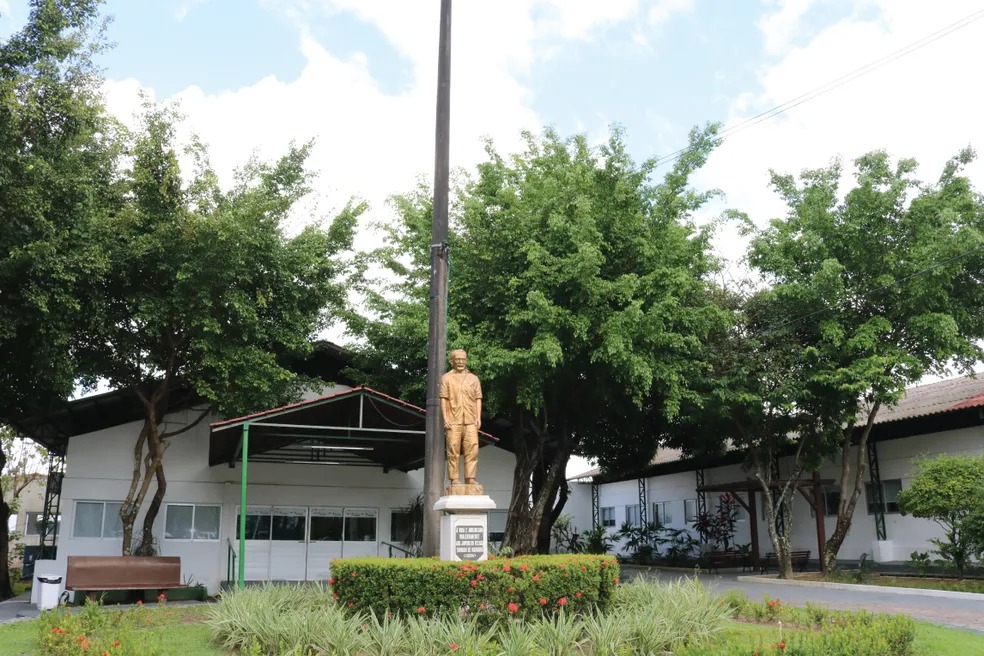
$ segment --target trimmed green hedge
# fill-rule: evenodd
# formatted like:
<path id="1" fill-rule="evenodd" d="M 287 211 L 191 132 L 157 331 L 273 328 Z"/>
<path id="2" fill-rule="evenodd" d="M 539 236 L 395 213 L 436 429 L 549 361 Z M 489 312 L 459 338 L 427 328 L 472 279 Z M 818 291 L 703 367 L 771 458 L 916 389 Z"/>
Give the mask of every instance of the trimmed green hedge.
<path id="1" fill-rule="evenodd" d="M 365 558 L 338 559 L 331 562 L 332 578 L 329 582 L 334 597 L 342 607 L 354 610 L 421 615 L 459 611 L 465 607 L 472 613 L 503 616 L 538 617 L 564 608 L 569 612 L 585 612 L 593 609 L 608 610 L 616 587 L 619 583 L 619 567 L 614 557 L 593 555 L 555 555 L 496 558 L 481 562 L 447 562 L 429 558 L 407 559 Z"/>

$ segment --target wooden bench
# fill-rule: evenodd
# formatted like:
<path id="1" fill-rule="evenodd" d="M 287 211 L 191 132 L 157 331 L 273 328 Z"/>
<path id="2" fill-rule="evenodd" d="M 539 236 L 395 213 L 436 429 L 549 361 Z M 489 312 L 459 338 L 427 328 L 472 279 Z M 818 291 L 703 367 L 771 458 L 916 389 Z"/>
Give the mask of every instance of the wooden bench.
<path id="1" fill-rule="evenodd" d="M 810 550 L 795 550 L 790 552 L 791 566 L 797 568 L 800 572 L 804 572 L 809 561 Z M 778 568 L 778 562 L 777 555 L 773 552 L 768 552 L 761 561 L 761 574 L 767 573 L 769 567 Z"/>
<path id="2" fill-rule="evenodd" d="M 181 581 L 181 568 L 180 557 L 155 556 L 151 557 L 127 556 L 68 556 L 65 590 L 86 593 L 90 600 L 96 601 L 96 593 L 119 590 L 129 591 L 156 590 L 159 596 L 169 589 L 186 587 Z"/>
<path id="3" fill-rule="evenodd" d="M 751 556 L 737 551 L 728 551 L 713 551 L 703 554 L 701 558 L 708 568 L 716 572 L 720 568 L 724 568 L 741 567 L 745 570 L 749 565 Z"/>

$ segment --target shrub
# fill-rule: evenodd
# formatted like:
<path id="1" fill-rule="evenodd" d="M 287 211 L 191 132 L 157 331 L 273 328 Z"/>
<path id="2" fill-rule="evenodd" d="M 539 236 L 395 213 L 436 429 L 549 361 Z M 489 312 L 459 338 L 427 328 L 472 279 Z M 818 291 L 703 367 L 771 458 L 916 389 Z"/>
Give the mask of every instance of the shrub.
<path id="1" fill-rule="evenodd" d="M 448 562 L 426 559 L 355 558 L 335 560 L 331 566 L 333 577 L 330 582 L 333 597 L 345 608 L 355 611 L 372 611 L 379 615 L 389 612 L 405 615 L 430 615 L 436 613 L 458 613 L 462 610 L 493 617 L 539 617 L 562 609 L 576 613 L 608 609 L 620 572 L 613 557 L 584 555 L 557 555 L 552 556 L 528 556 L 479 562 Z"/>
<path id="2" fill-rule="evenodd" d="M 107 609 L 98 604 L 89 603 L 75 614 L 65 607 L 43 612 L 38 623 L 38 631 L 36 642 L 38 653 L 47 656 L 78 656 L 107 653 L 116 656 L 155 656 L 164 652 L 165 638 L 162 626 L 174 621 L 175 614 L 180 612 L 161 607 L 153 610 L 141 605 L 134 609 L 121 610 Z"/>

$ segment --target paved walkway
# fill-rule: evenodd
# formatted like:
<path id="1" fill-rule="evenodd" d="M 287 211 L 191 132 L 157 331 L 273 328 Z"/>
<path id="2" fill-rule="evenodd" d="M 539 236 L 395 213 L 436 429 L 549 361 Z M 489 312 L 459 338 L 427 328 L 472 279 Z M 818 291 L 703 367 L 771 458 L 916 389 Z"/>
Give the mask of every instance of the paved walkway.
<path id="1" fill-rule="evenodd" d="M 716 591 L 743 590 L 751 600 L 760 600 L 767 595 L 771 598 L 778 598 L 793 605 L 802 606 L 809 602 L 822 604 L 832 609 L 845 610 L 867 610 L 873 612 L 910 615 L 914 618 L 954 628 L 968 629 L 984 634 L 984 600 L 954 599 L 876 592 L 777 585 L 766 582 L 737 580 L 737 574 L 717 575 L 699 575 L 703 584 Z M 626 570 L 626 578 L 639 575 L 655 576 L 662 580 L 672 580 L 688 575 L 682 572 L 670 571 L 643 573 Z"/>

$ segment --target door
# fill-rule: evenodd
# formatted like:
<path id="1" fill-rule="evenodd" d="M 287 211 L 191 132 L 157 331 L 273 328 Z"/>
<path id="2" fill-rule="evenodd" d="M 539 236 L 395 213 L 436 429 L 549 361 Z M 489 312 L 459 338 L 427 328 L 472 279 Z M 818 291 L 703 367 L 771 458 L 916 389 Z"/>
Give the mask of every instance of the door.
<path id="1" fill-rule="evenodd" d="M 342 507 L 311 507 L 310 512 L 310 528 L 307 555 L 307 580 L 327 580 L 330 576 L 330 560 L 342 557 L 344 515 Z"/>
<path id="2" fill-rule="evenodd" d="M 342 547 L 343 557 L 378 556 L 377 528 L 378 508 L 344 508 L 344 539 Z"/>
<path id="3" fill-rule="evenodd" d="M 270 506 L 246 506 L 245 562 L 245 579 L 255 581 L 265 580 L 269 579 L 271 510 Z M 236 508 L 237 522 L 234 543 L 238 555 L 238 543 L 240 526 L 239 507 Z"/>
<path id="4" fill-rule="evenodd" d="M 307 507 L 297 507 L 275 506 L 272 510 L 270 538 L 270 568 L 269 579 L 274 580 L 300 581 L 306 579 L 307 545 Z"/>

